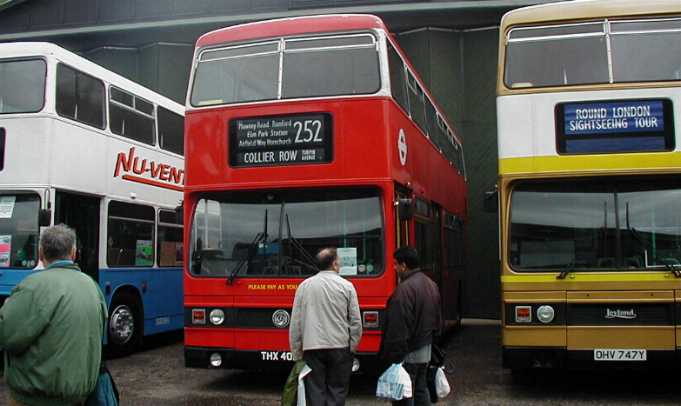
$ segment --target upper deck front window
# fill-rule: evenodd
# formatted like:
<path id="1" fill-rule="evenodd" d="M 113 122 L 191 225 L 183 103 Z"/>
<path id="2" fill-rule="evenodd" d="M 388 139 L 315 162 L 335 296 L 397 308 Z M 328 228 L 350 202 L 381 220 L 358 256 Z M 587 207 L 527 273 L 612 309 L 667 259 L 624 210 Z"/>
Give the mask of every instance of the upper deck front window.
<path id="1" fill-rule="evenodd" d="M 22 113 L 37 112 L 41 110 L 44 104 L 46 72 L 47 67 L 45 61 L 41 59 L 29 59 L 25 60 L 12 60 L 0 61 L 0 114 Z"/>
<path id="2" fill-rule="evenodd" d="M 205 50 L 200 53 L 192 87 L 191 102 L 192 106 L 203 106 L 271 100 L 375 93 L 381 87 L 376 38 L 369 33 L 356 34 L 315 37 L 291 38 Z"/>
<path id="3" fill-rule="evenodd" d="M 634 82 L 681 80 L 681 18 L 614 21 L 607 20 L 592 22 L 549 26 L 513 28 L 507 33 L 504 81 L 509 88 L 524 88 Z"/>

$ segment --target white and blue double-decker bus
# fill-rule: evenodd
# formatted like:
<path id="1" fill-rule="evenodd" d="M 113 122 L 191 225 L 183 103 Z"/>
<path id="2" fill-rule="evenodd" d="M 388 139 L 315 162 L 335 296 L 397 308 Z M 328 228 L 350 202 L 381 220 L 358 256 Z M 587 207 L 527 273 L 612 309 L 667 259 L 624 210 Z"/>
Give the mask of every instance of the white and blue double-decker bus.
<path id="1" fill-rule="evenodd" d="M 143 336 L 183 328 L 182 292 L 182 222 L 175 209 L 180 204 L 184 178 L 184 111 L 183 106 L 55 45 L 47 43 L 0 43 L 0 306 L 10 294 L 13 287 L 38 266 L 38 240 L 41 227 L 63 223 L 75 229 L 77 236 L 77 264 L 97 281 L 106 297 L 110 317 L 106 339 L 110 348 L 117 353 L 129 353 L 140 343 Z"/>

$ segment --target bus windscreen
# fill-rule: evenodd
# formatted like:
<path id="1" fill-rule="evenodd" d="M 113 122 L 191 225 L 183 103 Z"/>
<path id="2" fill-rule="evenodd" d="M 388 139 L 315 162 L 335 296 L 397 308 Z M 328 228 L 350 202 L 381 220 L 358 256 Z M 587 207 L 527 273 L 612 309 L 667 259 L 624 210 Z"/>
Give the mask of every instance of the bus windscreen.
<path id="1" fill-rule="evenodd" d="M 562 181 L 540 182 L 528 181 L 517 184 L 513 189 L 511 200 L 511 218 L 509 240 L 509 262 L 514 270 L 521 272 L 536 272 L 566 270 L 572 272 L 602 270 L 634 271 L 649 268 L 681 265 L 681 182 L 674 177 L 640 177 L 627 179 L 619 178 L 606 183 L 601 179 L 566 179 Z"/>
<path id="2" fill-rule="evenodd" d="M 199 201 L 195 210 L 191 237 L 190 272 L 197 277 L 299 277 L 312 275 L 318 271 L 315 256 L 320 249 L 327 247 L 338 247 L 341 260 L 341 274 L 351 276 L 377 275 L 383 271 L 383 230 L 380 198 L 377 191 L 359 189 L 350 191 L 345 189 L 303 190 L 291 190 L 220 193 L 209 195 Z"/>

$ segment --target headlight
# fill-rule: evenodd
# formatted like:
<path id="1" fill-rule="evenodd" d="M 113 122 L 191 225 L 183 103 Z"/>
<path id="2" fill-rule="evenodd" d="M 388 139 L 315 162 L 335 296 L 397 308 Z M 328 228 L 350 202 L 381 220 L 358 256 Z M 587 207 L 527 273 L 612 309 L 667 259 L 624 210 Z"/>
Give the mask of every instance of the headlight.
<path id="1" fill-rule="evenodd" d="M 219 325 L 222 324 L 225 318 L 224 312 L 220 309 L 214 309 L 210 312 L 209 316 L 210 318 L 210 322 L 215 325 Z"/>
<path id="2" fill-rule="evenodd" d="M 222 362 L 222 358 L 220 354 L 218 353 L 214 353 L 210 355 L 210 362 L 211 366 L 216 367 L 216 368 L 221 366 Z"/>
<path id="3" fill-rule="evenodd" d="M 537 310 L 537 317 L 539 321 L 546 324 L 551 322 L 553 321 L 555 316 L 555 312 L 552 306 L 546 305 L 541 305 Z"/>

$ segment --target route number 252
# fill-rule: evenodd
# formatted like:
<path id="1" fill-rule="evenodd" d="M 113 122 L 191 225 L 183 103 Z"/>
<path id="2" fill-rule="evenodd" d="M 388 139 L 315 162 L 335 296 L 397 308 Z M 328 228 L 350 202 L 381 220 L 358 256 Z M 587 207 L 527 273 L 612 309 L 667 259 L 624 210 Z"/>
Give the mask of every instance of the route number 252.
<path id="1" fill-rule="evenodd" d="M 322 125 L 321 120 L 306 120 L 302 121 L 297 121 L 293 123 L 293 125 L 296 131 L 296 134 L 294 142 L 296 143 L 319 142 L 323 141 L 321 137 L 320 132 Z"/>

